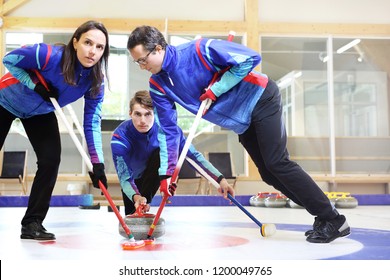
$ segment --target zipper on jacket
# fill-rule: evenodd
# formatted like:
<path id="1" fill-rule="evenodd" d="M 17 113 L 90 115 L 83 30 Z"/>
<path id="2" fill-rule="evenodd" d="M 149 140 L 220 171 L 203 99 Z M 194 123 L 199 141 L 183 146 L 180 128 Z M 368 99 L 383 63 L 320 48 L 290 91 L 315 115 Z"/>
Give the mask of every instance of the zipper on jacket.
<path id="1" fill-rule="evenodd" d="M 80 73 L 77 81 L 77 84 L 79 84 L 79 82 L 82 77 L 82 73 Z"/>
<path id="2" fill-rule="evenodd" d="M 168 72 L 167 71 L 168 78 L 172 86 L 174 86 L 174 84 Z"/>

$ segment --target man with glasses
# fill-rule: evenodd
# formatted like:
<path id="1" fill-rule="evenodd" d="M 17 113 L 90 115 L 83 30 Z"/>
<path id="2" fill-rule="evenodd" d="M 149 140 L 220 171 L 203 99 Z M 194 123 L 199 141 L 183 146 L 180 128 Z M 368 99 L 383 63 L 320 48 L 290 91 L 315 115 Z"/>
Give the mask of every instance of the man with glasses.
<path id="1" fill-rule="evenodd" d="M 224 128 L 232 130 L 238 134 L 240 142 L 252 158 L 264 182 L 274 187 L 316 217 L 312 229 L 305 233 L 307 242 L 318 243 L 328 243 L 336 239 L 350 234 L 350 228 L 344 215 L 340 215 L 323 192 L 306 172 L 296 163 L 290 160 L 287 148 L 287 139 L 282 114 L 281 96 L 276 84 L 265 75 L 252 70 L 261 62 L 260 54 L 240 44 L 222 40 L 200 39 L 177 46 L 168 45 L 160 31 L 150 26 L 139 26 L 129 36 L 127 47 L 131 55 L 136 62 L 142 59 L 141 68 L 153 74 L 150 79 L 150 93 L 154 103 L 156 118 L 161 128 L 159 132 L 161 166 L 159 172 L 161 180 L 160 189 L 165 192 L 169 189 L 170 181 L 178 159 L 176 151 L 178 146 L 177 135 L 178 130 L 175 101 L 195 115 L 202 101 L 210 99 L 214 102 L 203 117 L 205 119 Z M 217 81 L 209 86 L 215 75 L 219 75 Z"/>

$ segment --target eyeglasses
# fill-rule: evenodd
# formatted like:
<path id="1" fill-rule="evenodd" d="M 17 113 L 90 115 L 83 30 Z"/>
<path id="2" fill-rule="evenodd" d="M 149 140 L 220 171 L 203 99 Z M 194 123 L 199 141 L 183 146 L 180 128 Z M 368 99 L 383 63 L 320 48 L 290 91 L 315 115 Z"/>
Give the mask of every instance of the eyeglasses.
<path id="1" fill-rule="evenodd" d="M 133 60 L 133 62 L 139 66 L 140 65 L 146 65 L 147 63 L 148 58 L 151 53 L 156 49 L 156 45 L 145 57 L 141 58 L 140 58 L 137 60 Z"/>

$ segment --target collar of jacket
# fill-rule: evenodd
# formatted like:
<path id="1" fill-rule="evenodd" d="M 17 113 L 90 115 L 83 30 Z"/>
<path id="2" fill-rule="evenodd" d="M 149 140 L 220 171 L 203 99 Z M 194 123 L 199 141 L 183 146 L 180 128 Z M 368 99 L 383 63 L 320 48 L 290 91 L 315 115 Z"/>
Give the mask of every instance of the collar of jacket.
<path id="1" fill-rule="evenodd" d="M 152 134 L 156 132 L 157 128 L 157 125 L 154 121 L 153 125 L 148 132 L 144 133 L 139 132 L 135 127 L 134 124 L 130 118 L 131 125 L 130 126 L 129 132 L 138 139 L 141 137 L 145 137 L 145 138 L 149 139 L 149 138 Z"/>
<path id="2" fill-rule="evenodd" d="M 92 70 L 92 67 L 87 68 L 82 65 L 79 61 L 80 60 L 77 60 L 75 68 L 75 73 L 76 77 L 81 76 L 85 77 L 89 76 Z"/>
<path id="3" fill-rule="evenodd" d="M 171 45 L 167 45 L 166 47 L 165 54 L 163 61 L 162 67 L 162 71 L 164 71 L 168 73 L 174 70 L 177 64 L 177 59 L 178 56 L 176 47 L 175 47 Z"/>

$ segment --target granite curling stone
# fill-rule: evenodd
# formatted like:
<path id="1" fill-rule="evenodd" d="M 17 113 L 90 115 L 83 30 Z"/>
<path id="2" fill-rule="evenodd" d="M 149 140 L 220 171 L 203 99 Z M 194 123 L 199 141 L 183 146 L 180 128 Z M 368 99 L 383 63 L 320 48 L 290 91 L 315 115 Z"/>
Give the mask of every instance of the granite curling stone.
<path id="1" fill-rule="evenodd" d="M 146 213 L 141 215 L 136 214 L 128 215 L 124 218 L 125 223 L 129 228 L 131 232 L 136 240 L 143 240 L 147 239 L 149 231 L 154 219 L 155 215 Z M 153 232 L 152 237 L 157 238 L 162 237 L 165 233 L 165 222 L 164 218 L 160 217 L 158 222 Z M 121 224 L 119 222 L 119 232 L 123 237 L 128 238 L 128 236 L 124 230 Z"/>

